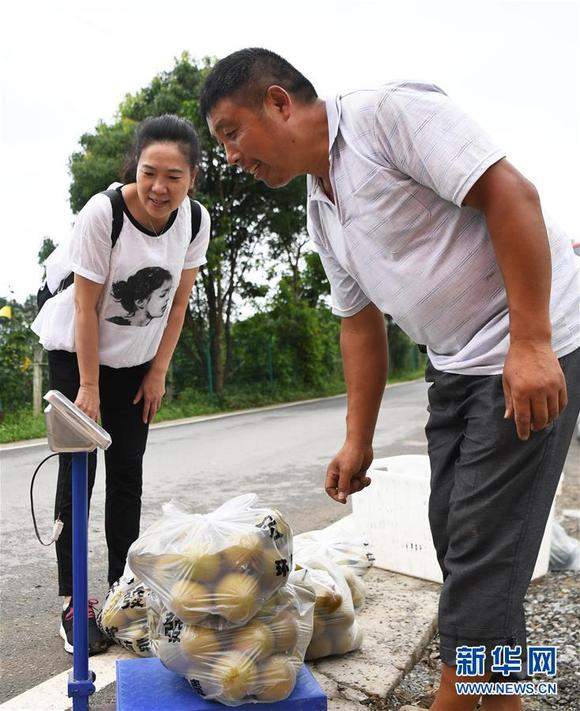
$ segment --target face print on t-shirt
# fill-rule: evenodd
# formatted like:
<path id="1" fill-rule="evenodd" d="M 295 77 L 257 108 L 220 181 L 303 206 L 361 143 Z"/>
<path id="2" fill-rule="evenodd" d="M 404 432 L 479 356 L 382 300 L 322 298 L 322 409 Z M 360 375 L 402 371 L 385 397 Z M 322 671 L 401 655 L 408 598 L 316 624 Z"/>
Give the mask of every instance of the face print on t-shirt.
<path id="1" fill-rule="evenodd" d="M 111 294 L 124 312 L 110 317 L 105 320 L 119 325 L 128 326 L 146 326 L 154 319 L 163 317 L 168 307 L 171 296 L 173 279 L 170 272 L 160 267 L 147 267 L 140 270 L 128 277 L 126 281 L 121 280 L 112 283 Z"/>

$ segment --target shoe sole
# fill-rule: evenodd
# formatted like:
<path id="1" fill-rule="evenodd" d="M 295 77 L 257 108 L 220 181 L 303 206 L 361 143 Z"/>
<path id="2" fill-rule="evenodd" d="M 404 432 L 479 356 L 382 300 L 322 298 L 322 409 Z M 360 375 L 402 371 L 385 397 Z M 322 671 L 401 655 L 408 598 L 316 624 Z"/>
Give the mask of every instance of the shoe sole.
<path id="1" fill-rule="evenodd" d="M 62 624 L 62 622 L 60 628 L 59 632 L 60 636 L 64 641 L 64 648 L 67 653 L 72 654 L 74 653 L 73 645 L 70 644 L 67 639 L 66 633 Z"/>

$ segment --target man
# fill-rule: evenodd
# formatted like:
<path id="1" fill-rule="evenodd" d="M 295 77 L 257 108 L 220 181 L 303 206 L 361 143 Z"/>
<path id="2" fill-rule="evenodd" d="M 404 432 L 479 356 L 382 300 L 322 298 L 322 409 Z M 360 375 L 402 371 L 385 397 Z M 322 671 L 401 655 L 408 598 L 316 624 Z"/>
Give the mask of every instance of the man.
<path id="1" fill-rule="evenodd" d="M 327 469 L 326 492 L 339 503 L 371 483 L 365 474 L 373 458 L 372 439 L 387 374 L 387 348 L 383 314 L 388 312 L 416 343 L 427 344 L 430 417 L 426 428 L 432 472 L 429 522 L 444 580 L 438 613 L 443 671 L 433 711 L 473 710 L 478 698 L 456 694 L 456 649 L 463 646 L 485 646 L 488 664 L 475 681 L 490 678 L 490 652 L 497 645 L 526 646 L 523 603 L 580 404 L 580 331 L 574 257 L 567 238 L 555 229 L 546 229 L 536 189 L 505 159 L 504 154 L 436 85 L 404 82 L 321 100 L 308 80 L 280 56 L 256 47 L 237 52 L 216 63 L 202 90 L 201 109 L 215 138 L 224 146 L 228 160 L 274 189 L 305 173 L 308 177 L 308 229 L 329 279 L 334 313 L 341 317 L 341 345 L 348 396 L 346 439 Z M 521 709 L 519 697 L 486 697 L 482 709 Z"/>

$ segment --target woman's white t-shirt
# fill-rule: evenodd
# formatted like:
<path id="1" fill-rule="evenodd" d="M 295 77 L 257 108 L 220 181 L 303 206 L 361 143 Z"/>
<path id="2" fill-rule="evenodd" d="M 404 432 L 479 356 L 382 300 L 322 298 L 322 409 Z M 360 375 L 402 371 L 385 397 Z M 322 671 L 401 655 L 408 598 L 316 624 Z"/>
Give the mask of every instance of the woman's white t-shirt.
<path id="1" fill-rule="evenodd" d="M 199 267 L 205 263 L 210 231 L 210 213 L 201 205 L 201 220 L 198 235 L 191 242 L 191 200 L 187 197 L 173 213 L 163 231 L 158 235 L 138 223 L 128 210 L 124 202 L 123 225 L 115 246 L 111 244 L 112 205 L 108 195 L 100 193 L 91 198 L 79 213 L 65 251 L 70 271 L 104 286 L 98 305 L 99 323 L 99 364 L 116 368 L 131 367 L 150 361 L 155 355 L 166 326 L 174 295 L 179 284 L 182 271 Z M 74 322 L 74 284 L 47 300 L 31 327 L 47 350 L 75 351 Z"/>

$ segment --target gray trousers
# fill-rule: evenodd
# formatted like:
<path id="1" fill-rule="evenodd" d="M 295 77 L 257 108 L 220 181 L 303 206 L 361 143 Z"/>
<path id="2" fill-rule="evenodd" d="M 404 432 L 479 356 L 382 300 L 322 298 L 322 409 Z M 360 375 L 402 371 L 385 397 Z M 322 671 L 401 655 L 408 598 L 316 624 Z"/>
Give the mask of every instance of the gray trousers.
<path id="1" fill-rule="evenodd" d="M 558 419 L 542 431 L 532 433 L 527 441 L 518 440 L 513 420 L 504 420 L 505 403 L 501 376 L 470 376 L 439 372 L 428 363 L 425 379 L 432 383 L 428 392 L 430 416 L 426 428 L 431 469 L 431 488 L 429 515 L 432 536 L 444 579 L 439 605 L 440 651 L 442 662 L 453 667 L 456 662 L 456 647 L 486 645 L 488 661 L 492 647 L 498 644 L 521 645 L 525 660 L 526 636 L 523 602 L 534 568 L 549 513 L 566 457 L 580 407 L 580 348 L 560 359 L 568 390 L 568 405 Z"/>

